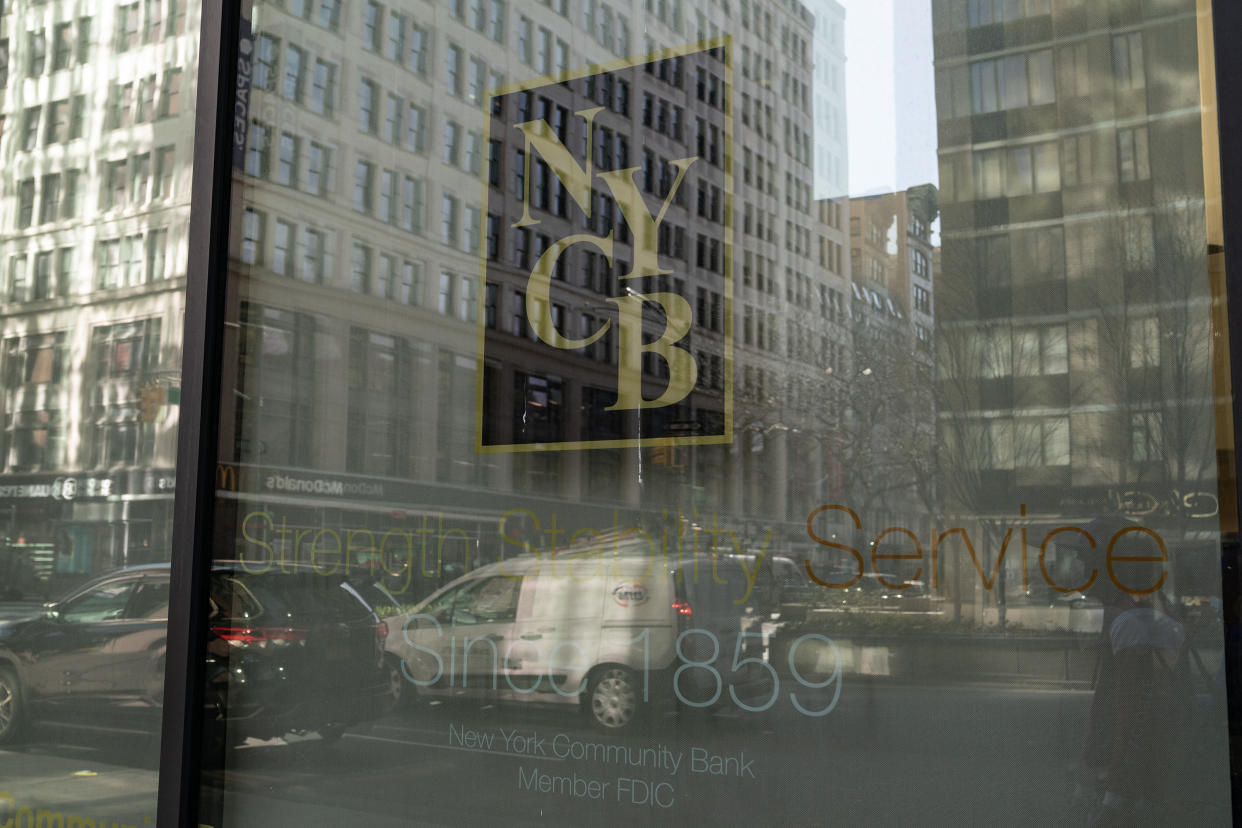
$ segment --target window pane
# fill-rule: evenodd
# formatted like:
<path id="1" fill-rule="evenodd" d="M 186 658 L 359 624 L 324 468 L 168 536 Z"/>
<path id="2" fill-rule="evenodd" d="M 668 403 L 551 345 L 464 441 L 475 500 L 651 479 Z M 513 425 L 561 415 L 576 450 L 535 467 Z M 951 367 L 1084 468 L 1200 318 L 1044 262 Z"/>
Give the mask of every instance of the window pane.
<path id="1" fill-rule="evenodd" d="M 223 704 L 255 715 L 209 714 L 227 745 L 203 779 L 201 824 L 408 824 L 936 825 L 1231 823 L 1220 565 L 1236 528 L 1220 253 L 1223 243 L 1214 137 L 1207 19 L 1192 0 L 1099 4 L 1045 0 L 937 0 L 933 3 L 432 0 L 255 0 L 256 73 L 239 173 L 233 177 L 215 555 L 228 572 L 213 580 Z M 0 250 L 4 292 L 49 305 L 143 289 L 153 252 L 130 244 L 130 223 L 157 200 L 127 147 L 80 169 L 106 208 L 119 233 L 87 242 L 92 277 L 64 298 L 53 287 L 75 220 L 43 206 L 61 168 L 26 161 L 44 147 L 75 159 L 70 117 L 22 91 L 67 76 L 48 69 L 16 94 L 11 191 L 22 244 Z M 59 429 L 67 453 L 90 420 L 27 416 L 78 355 L 14 324 L 23 354 L 10 452 L 38 463 L 42 435 Z M 109 148 L 146 129 L 143 73 L 110 75 Z M 120 385 L 140 355 L 118 337 L 111 364 Z M 17 61 L 36 18 L 23 15 Z M 157 51 L 139 41 L 127 61 Z"/>

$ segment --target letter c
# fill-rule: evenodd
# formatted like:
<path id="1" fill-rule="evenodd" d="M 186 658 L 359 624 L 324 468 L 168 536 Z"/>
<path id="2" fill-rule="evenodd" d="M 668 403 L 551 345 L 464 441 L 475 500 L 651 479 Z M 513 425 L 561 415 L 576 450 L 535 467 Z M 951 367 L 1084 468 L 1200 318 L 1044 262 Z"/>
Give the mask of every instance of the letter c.
<path id="1" fill-rule="evenodd" d="M 601 338 L 611 325 L 611 319 L 585 339 L 572 339 L 564 336 L 557 330 L 551 314 L 551 279 L 554 266 L 565 249 L 576 243 L 589 243 L 600 249 L 611 266 L 613 257 L 613 239 L 611 231 L 607 237 L 578 234 L 570 235 L 556 241 L 539 257 L 530 275 L 525 302 L 525 308 L 529 323 L 540 340 L 554 348 L 573 350 L 586 347 Z"/>
<path id="2" fill-rule="evenodd" d="M 672 806 L 675 801 L 672 795 L 674 790 L 670 783 L 663 782 L 656 785 L 653 797 L 658 805 L 663 808 L 668 808 Z M 667 804 L 663 801 L 661 791 L 666 787 L 670 796 L 669 800 Z"/>
<path id="3" fill-rule="evenodd" d="M 1092 585 L 1098 574 L 1098 569 L 1093 569 L 1090 577 L 1082 586 L 1069 588 L 1062 587 L 1053 580 L 1046 567 L 1046 547 L 1048 543 L 1055 535 L 1065 532 L 1076 532 L 1086 537 L 1092 548 L 1096 546 L 1094 539 L 1089 533 L 1082 529 L 1072 526 L 1065 526 L 1049 532 L 1040 546 L 1039 561 L 1041 572 L 1046 582 L 1054 589 L 1063 593 L 1083 592 Z"/>

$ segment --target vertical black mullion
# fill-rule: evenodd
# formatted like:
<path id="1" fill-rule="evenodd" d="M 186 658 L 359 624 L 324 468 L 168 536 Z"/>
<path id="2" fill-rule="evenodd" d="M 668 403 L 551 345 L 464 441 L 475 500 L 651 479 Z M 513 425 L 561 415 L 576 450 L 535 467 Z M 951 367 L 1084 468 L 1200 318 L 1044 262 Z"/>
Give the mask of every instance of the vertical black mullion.
<path id="1" fill-rule="evenodd" d="M 1233 400 L 1234 481 L 1242 480 L 1238 450 L 1242 445 L 1242 409 L 1239 405 L 1239 391 L 1242 387 L 1242 85 L 1235 80 L 1242 77 L 1242 50 L 1233 47 L 1242 33 L 1242 4 L 1234 0 L 1212 0 L 1212 10 L 1221 169 L 1223 233 L 1231 392 Z M 1222 536 L 1222 588 L 1232 801 L 1235 823 L 1242 811 L 1242 668 L 1239 644 L 1242 639 L 1242 614 L 1238 605 L 1242 594 L 1240 547 L 1237 526 Z M 1238 514 L 1242 516 L 1242 485 L 1237 485 Z"/>
<path id="2" fill-rule="evenodd" d="M 207 585 L 211 562 L 224 303 L 227 274 L 227 245 L 231 180 L 232 120 L 240 12 L 240 0 L 212 0 L 202 3 L 189 232 L 189 254 L 183 341 L 182 388 L 179 421 L 175 496 L 173 514 L 171 586 L 165 671 L 157 815 L 160 826 L 196 825 L 202 751 L 202 718 Z"/>

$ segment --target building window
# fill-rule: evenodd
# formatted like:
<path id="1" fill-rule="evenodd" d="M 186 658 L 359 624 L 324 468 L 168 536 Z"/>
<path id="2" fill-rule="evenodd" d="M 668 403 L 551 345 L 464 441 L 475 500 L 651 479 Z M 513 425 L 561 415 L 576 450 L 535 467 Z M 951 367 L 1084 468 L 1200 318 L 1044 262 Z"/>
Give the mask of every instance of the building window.
<path id="1" fill-rule="evenodd" d="M 378 3 L 368 2 L 364 8 L 363 17 L 363 48 L 369 51 L 378 52 L 380 48 L 383 9 Z"/>
<path id="2" fill-rule="evenodd" d="M 318 59 L 315 66 L 311 103 L 311 110 L 326 117 L 332 117 L 335 107 L 335 94 L 337 65 Z"/>
<path id="3" fill-rule="evenodd" d="M 1118 90 L 1133 90 L 1145 88 L 1145 77 L 1142 32 L 1131 32 L 1126 34 L 1114 36 L 1112 39 L 1114 75 Z"/>
<path id="4" fill-rule="evenodd" d="M 161 94 L 160 116 L 165 118 L 178 115 L 181 110 L 180 102 L 182 69 L 173 69 L 166 72 L 163 79 L 163 86 Z"/>
<path id="5" fill-rule="evenodd" d="M 1160 339 L 1158 318 L 1153 316 L 1128 319 L 1129 363 L 1132 369 L 1142 369 L 1159 367 L 1160 361 Z"/>
<path id="6" fill-rule="evenodd" d="M 443 244 L 455 247 L 458 239 L 458 201 L 454 196 L 447 194 L 442 194 L 441 240 Z"/>
<path id="7" fill-rule="evenodd" d="M 359 128 L 362 132 L 372 134 L 376 132 L 377 123 L 376 100 L 378 96 L 378 88 L 375 83 L 367 79 L 361 79 L 359 85 Z"/>
<path id="8" fill-rule="evenodd" d="M 1012 355 L 1015 376 L 1030 376 L 1063 374 L 1068 371 L 1067 331 L 1063 324 L 1042 327 L 1015 328 L 1013 336 Z"/>
<path id="9" fill-rule="evenodd" d="M 422 232 L 424 220 L 423 211 L 425 184 L 423 180 L 406 177 L 403 182 L 402 195 L 402 209 L 401 226 L 408 231 L 417 232 Z"/>
<path id="10" fill-rule="evenodd" d="M 405 107 L 404 99 L 392 94 L 388 94 L 385 99 L 385 106 L 382 136 L 383 140 L 392 144 L 397 144 L 401 136 L 401 125 L 402 113 Z"/>
<path id="11" fill-rule="evenodd" d="M 1044 50 L 1036 52 L 974 62 L 970 64 L 973 114 L 980 114 L 1049 103 L 1055 101 L 1055 90 L 1051 52 Z"/>
<path id="12" fill-rule="evenodd" d="M 250 265 L 262 265 L 264 227 L 266 218 L 262 213 L 249 208 L 244 213 L 242 225 L 243 232 L 240 250 L 240 258 L 243 263 Z"/>
<path id="13" fill-rule="evenodd" d="M 354 184 L 354 209 L 359 212 L 370 213 L 373 207 L 374 165 L 368 161 L 356 161 Z"/>
<path id="14" fill-rule="evenodd" d="M 267 178 L 270 161 L 270 136 L 268 126 L 256 121 L 251 123 L 246 152 L 245 171 L 248 175 L 258 178 Z"/>
<path id="15" fill-rule="evenodd" d="M 355 292 L 365 294 L 370 293 L 371 285 L 372 250 L 368 246 L 355 242 L 352 247 L 349 289 Z"/>
<path id="16" fill-rule="evenodd" d="M 405 261 L 402 266 L 401 280 L 396 291 L 396 301 L 408 305 L 420 305 L 422 301 L 422 265 L 417 262 Z"/>
<path id="17" fill-rule="evenodd" d="M 491 261 L 499 261 L 499 254 L 502 244 L 502 220 L 500 216 L 495 214 L 488 214 L 487 219 L 486 254 L 487 259 Z"/>
<path id="18" fill-rule="evenodd" d="M 255 88 L 271 91 L 275 88 L 279 50 L 278 41 L 267 35 L 261 35 L 256 39 L 254 53 L 253 84 Z"/>
<path id="19" fill-rule="evenodd" d="M 463 53 L 460 47 L 450 43 L 447 48 L 445 58 L 445 80 L 449 94 L 459 97 L 463 94 L 462 72 Z"/>
<path id="20" fill-rule="evenodd" d="M 430 42 L 429 31 L 412 22 L 410 33 L 410 44 L 407 65 L 410 70 L 420 75 L 426 75 L 429 60 Z"/>
<path id="21" fill-rule="evenodd" d="M 286 133 L 281 133 L 277 174 L 277 183 L 286 186 L 295 186 L 298 179 L 297 163 L 299 154 L 300 138 Z"/>
<path id="22" fill-rule="evenodd" d="M 448 120 L 445 123 L 442 151 L 442 159 L 444 163 L 456 166 L 460 165 L 461 126 L 454 121 Z"/>
<path id="23" fill-rule="evenodd" d="M 306 56 L 304 51 L 298 47 L 291 45 L 286 48 L 285 59 L 285 68 L 282 85 L 282 94 L 285 99 L 298 103 L 302 102 L 304 90 L 304 74 L 306 62 Z"/>
<path id="24" fill-rule="evenodd" d="M 406 137 L 406 149 L 414 152 L 425 153 L 426 149 L 427 116 L 425 108 L 411 103 L 407 110 Z"/>
<path id="25" fill-rule="evenodd" d="M 1163 439 L 1162 435 L 1163 421 L 1162 412 L 1155 411 L 1131 413 L 1131 458 L 1138 462 L 1158 461 L 1163 459 Z"/>
<path id="26" fill-rule="evenodd" d="M 305 191 L 314 195 L 324 195 L 327 189 L 328 171 L 330 160 L 330 151 L 322 145 L 312 142 L 309 147 L 306 169 Z"/>
<path id="27" fill-rule="evenodd" d="M 405 17 L 395 11 L 390 11 L 388 15 L 387 29 L 384 50 L 384 55 L 387 59 L 400 62 L 405 54 Z"/>
<path id="28" fill-rule="evenodd" d="M 453 312 L 454 306 L 454 294 L 456 282 L 456 277 L 450 271 L 442 271 L 440 275 L 437 306 L 438 312 L 443 315 L 449 315 Z"/>
<path id="29" fill-rule="evenodd" d="M 1119 129 L 1117 134 L 1118 156 L 1118 170 L 1119 180 L 1123 182 L 1145 181 L 1151 177 L 1148 147 L 1148 131 L 1146 127 L 1137 128 Z"/>
<path id="30" fill-rule="evenodd" d="M 296 226 L 289 222 L 278 219 L 275 223 L 271 267 L 274 272 L 286 276 L 292 276 L 294 253 L 294 246 L 296 238 Z"/>

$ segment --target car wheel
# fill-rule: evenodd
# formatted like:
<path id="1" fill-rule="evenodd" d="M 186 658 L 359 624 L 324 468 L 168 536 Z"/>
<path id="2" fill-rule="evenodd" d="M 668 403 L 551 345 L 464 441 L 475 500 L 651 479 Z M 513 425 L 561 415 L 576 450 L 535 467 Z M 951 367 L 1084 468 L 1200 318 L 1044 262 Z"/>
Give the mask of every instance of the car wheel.
<path id="1" fill-rule="evenodd" d="M 0 668 L 0 744 L 12 743 L 16 738 L 21 728 L 21 690 L 15 673 L 7 668 Z"/>
<path id="2" fill-rule="evenodd" d="M 407 706 L 411 700 L 411 688 L 405 677 L 400 661 L 394 657 L 386 657 L 385 662 L 386 686 L 384 701 L 384 712 L 390 713 L 398 711 Z"/>
<path id="3" fill-rule="evenodd" d="M 601 669 L 593 678 L 589 686 L 587 697 L 588 710 L 592 723 L 606 730 L 616 730 L 625 728 L 633 724 L 639 713 L 639 694 L 636 680 L 633 672 L 623 667 L 615 666 Z"/>

